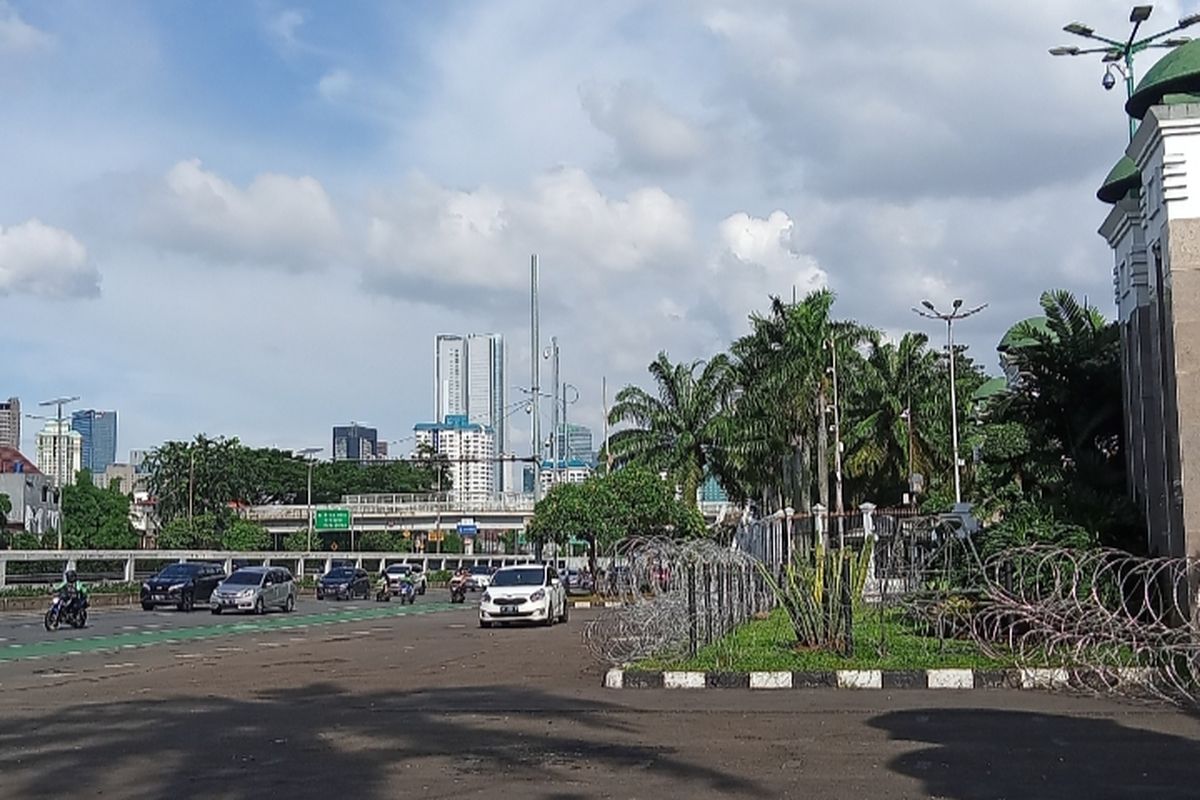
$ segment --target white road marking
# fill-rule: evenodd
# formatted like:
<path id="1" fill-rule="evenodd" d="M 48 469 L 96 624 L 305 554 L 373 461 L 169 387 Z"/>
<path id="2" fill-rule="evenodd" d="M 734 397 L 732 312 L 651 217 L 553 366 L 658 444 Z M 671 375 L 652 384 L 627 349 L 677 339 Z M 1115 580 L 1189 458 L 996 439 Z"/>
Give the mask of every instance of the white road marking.
<path id="1" fill-rule="evenodd" d="M 105 664 L 103 668 L 110 669 L 116 669 L 136 667 L 138 665 L 134 662 L 120 662 L 122 663 Z"/>

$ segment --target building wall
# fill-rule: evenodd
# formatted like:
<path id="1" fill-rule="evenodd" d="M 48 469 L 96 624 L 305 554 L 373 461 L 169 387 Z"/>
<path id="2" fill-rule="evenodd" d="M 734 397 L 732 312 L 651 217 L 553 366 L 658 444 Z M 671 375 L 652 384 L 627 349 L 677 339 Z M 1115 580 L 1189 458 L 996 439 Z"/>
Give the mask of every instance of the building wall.
<path id="1" fill-rule="evenodd" d="M 352 424 L 348 426 L 334 426 L 332 430 L 332 457 L 334 461 L 347 460 L 354 461 L 373 458 L 376 454 L 378 434 L 375 428 Z"/>
<path id="2" fill-rule="evenodd" d="M 448 334 L 437 335 L 435 342 L 435 377 L 434 418 L 440 420 L 452 415 L 459 415 L 467 413 L 466 376 L 466 344 L 463 336 Z"/>
<path id="3" fill-rule="evenodd" d="M 71 428 L 82 436 L 82 465 L 94 475 L 101 475 L 109 465 L 116 461 L 117 438 L 117 411 L 101 411 L 88 409 L 73 412 L 71 418 Z"/>
<path id="4" fill-rule="evenodd" d="M 39 431 L 36 438 L 37 454 L 37 463 L 39 471 L 48 476 L 56 487 L 72 484 L 77 473 L 83 468 L 82 455 L 82 436 L 76 431 L 70 430 L 70 421 L 64 419 L 61 424 L 56 420 L 47 421 L 43 429 Z"/>
<path id="5" fill-rule="evenodd" d="M 11 397 L 6 401 L 0 403 L 0 447 L 11 447 L 19 450 L 21 446 L 21 408 L 19 398 Z"/>
<path id="6" fill-rule="evenodd" d="M 58 492 L 48 476 L 35 472 L 7 473 L 0 473 L 0 494 L 8 495 L 13 509 L 7 516 L 9 528 L 39 535 L 47 534 L 57 530 L 59 518 Z"/>
<path id="7" fill-rule="evenodd" d="M 484 426 L 468 422 L 465 416 L 451 415 L 442 423 L 423 423 L 414 428 L 417 454 L 426 448 L 447 461 L 454 495 L 464 498 L 487 496 L 497 491 L 494 435 L 490 429 Z"/>

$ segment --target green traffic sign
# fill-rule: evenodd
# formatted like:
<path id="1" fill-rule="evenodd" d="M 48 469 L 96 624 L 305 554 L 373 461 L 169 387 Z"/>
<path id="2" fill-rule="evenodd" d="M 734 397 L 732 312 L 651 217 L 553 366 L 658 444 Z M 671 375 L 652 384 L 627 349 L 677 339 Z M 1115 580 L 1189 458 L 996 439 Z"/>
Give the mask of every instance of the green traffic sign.
<path id="1" fill-rule="evenodd" d="M 314 522 L 316 530 L 346 530 L 350 528 L 350 509 L 338 508 L 316 509 Z"/>

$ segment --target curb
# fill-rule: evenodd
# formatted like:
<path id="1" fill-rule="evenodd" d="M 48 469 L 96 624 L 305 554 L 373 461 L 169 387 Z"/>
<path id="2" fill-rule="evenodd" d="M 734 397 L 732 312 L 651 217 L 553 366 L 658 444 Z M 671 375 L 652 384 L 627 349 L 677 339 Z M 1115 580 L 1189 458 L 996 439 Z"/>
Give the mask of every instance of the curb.
<path id="1" fill-rule="evenodd" d="M 597 608 L 617 608 L 622 607 L 623 603 L 616 601 L 595 602 L 589 601 L 571 601 L 572 608 L 580 609 Z"/>
<path id="2" fill-rule="evenodd" d="M 43 610 L 48 606 L 52 593 L 48 590 L 44 596 L 0 597 L 0 613 L 7 612 Z M 128 606 L 138 604 L 140 600 L 139 594 L 95 594 L 89 594 L 89 603 L 91 608 Z"/>
<path id="3" fill-rule="evenodd" d="M 611 689 L 740 689 L 762 690 L 831 688 L 855 690 L 883 690 L 921 689 L 940 690 L 1004 689 L 1058 689 L 1091 684 L 1087 672 L 1056 668 L 980 670 L 966 669 L 888 670 L 784 671 L 756 672 L 649 671 L 609 669 L 604 676 L 603 687 Z M 1145 685 L 1151 681 L 1154 671 L 1147 668 L 1124 668 L 1114 676 L 1119 685 Z"/>

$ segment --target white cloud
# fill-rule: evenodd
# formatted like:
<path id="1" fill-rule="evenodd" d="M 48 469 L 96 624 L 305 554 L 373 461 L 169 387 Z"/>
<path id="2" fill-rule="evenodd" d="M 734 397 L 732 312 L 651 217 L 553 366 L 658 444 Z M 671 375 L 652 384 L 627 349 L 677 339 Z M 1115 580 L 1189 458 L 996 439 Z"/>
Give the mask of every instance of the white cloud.
<path id="1" fill-rule="evenodd" d="M 685 206 L 658 187 L 638 187 L 619 200 L 605 196 L 581 169 L 562 168 L 537 176 L 526 193 L 503 193 L 485 186 L 473 191 L 449 190 L 426 180 L 414 179 L 402 197 L 379 207 L 370 220 L 367 249 L 376 266 L 371 271 L 371 282 L 398 290 L 417 284 L 472 289 L 514 289 L 526 284 L 529 253 L 538 252 L 550 271 L 569 271 L 572 280 L 591 287 L 603 282 L 606 275 L 659 269 L 677 262 L 691 247 L 691 219 Z"/>
<path id="2" fill-rule="evenodd" d="M 11 5 L 3 0 L 0 0 L 0 54 L 23 54 L 37 51 L 53 46 L 54 37 L 25 22 Z"/>
<path id="3" fill-rule="evenodd" d="M 341 240 L 340 222 L 331 201 L 320 182 L 309 176 L 295 177 L 270 173 L 258 174 L 244 190 L 213 172 L 205 170 L 198 159 L 177 162 L 165 176 L 157 204 L 147 212 L 152 237 L 177 250 L 217 256 L 230 261 L 259 263 L 299 269 L 325 265 L 336 253 Z"/>
<path id="4" fill-rule="evenodd" d="M 268 19 L 267 28 L 271 35 L 288 47 L 295 47 L 299 44 L 297 36 L 297 32 L 305 20 L 304 14 L 295 9 L 286 9 Z"/>
<path id="5" fill-rule="evenodd" d="M 0 227 L 0 296 L 21 294 L 48 297 L 93 297 L 99 294 L 100 274 L 88 261 L 86 249 L 70 232 L 47 225 L 36 219 L 31 219 L 23 223 L 6 228 Z"/>
<path id="6" fill-rule="evenodd" d="M 626 80 L 615 87 L 606 90 L 591 82 L 580 88 L 581 103 L 595 126 L 612 138 L 622 165 L 636 171 L 658 171 L 678 169 L 694 164 L 705 155 L 708 149 L 704 135 L 692 124 L 666 107 L 649 88 Z"/>
<path id="7" fill-rule="evenodd" d="M 350 74 L 347 70 L 338 68 L 330 71 L 323 75 L 317 84 L 317 92 L 323 98 L 330 101 L 344 97 L 351 88 L 353 82 Z"/>

